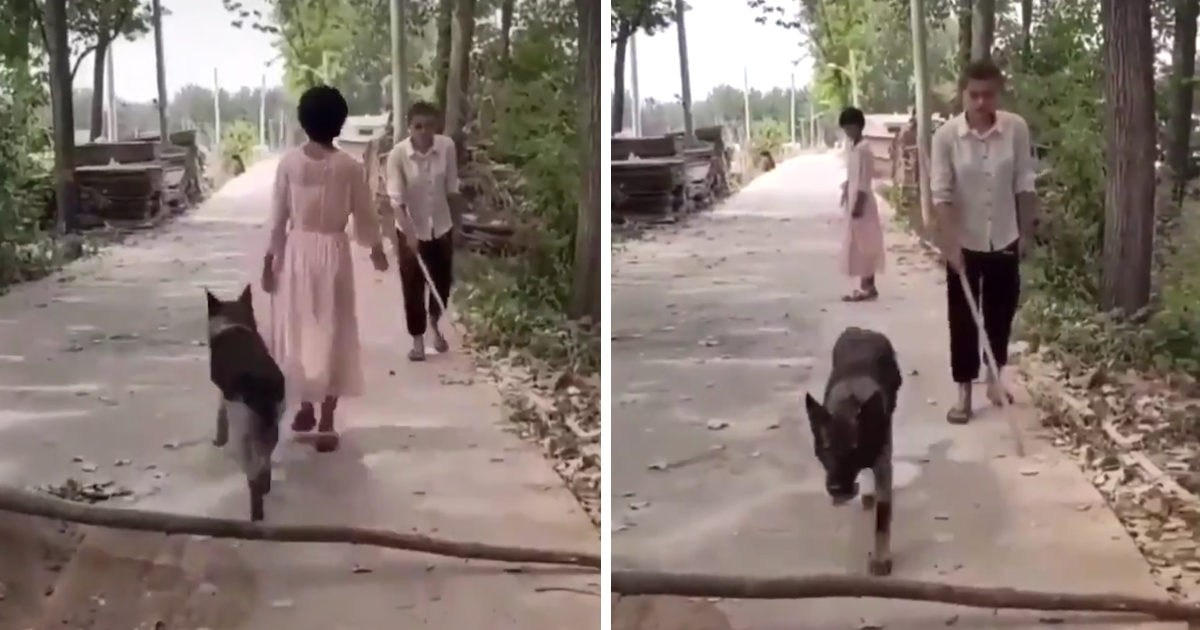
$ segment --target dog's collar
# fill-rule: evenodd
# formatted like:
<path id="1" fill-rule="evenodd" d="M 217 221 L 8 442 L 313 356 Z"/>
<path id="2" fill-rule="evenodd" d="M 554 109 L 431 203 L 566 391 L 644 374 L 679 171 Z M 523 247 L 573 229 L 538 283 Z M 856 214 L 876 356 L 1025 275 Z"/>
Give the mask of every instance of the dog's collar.
<path id="1" fill-rule="evenodd" d="M 241 329 L 255 333 L 254 329 L 244 324 L 233 322 L 226 320 L 210 320 L 209 325 L 209 337 L 214 338 L 228 331 L 236 329 Z"/>

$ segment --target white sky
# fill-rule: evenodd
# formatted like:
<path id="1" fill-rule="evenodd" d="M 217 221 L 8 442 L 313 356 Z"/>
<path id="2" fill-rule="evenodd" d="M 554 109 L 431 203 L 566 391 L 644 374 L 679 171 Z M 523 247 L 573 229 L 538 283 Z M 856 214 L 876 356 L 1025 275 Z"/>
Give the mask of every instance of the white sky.
<path id="1" fill-rule="evenodd" d="M 746 0 L 691 0 L 691 8 L 686 15 L 686 22 L 692 96 L 696 101 L 704 98 L 712 88 L 726 83 L 740 89 L 743 84 L 743 68 L 748 69 L 748 80 L 751 89 L 768 90 L 774 87 L 789 88 L 792 63 L 804 53 L 798 32 L 770 24 L 760 25 L 753 20 L 760 12 L 747 6 Z M 652 37 L 639 36 L 638 43 L 640 97 L 662 101 L 674 100 L 680 89 L 679 57 L 676 29 L 672 27 Z M 808 84 L 811 73 L 810 61 L 804 58 L 795 69 L 797 87 Z"/>
<path id="2" fill-rule="evenodd" d="M 272 44 L 273 37 L 248 28 L 234 28 L 221 0 L 162 0 L 164 9 L 170 11 L 163 19 L 165 64 L 168 98 L 185 85 L 193 83 L 209 87 L 213 86 L 213 69 L 217 70 L 221 88 L 233 91 L 245 86 L 258 87 L 265 72 L 268 86 L 279 85 L 282 81 L 282 64 L 272 62 L 278 55 Z M 130 101 L 147 101 L 157 97 L 154 39 L 148 34 L 135 42 L 121 40 L 114 45 L 114 82 L 118 99 Z M 93 63 L 90 57 L 81 64 L 75 79 L 75 88 L 91 88 Z M 246 8 L 267 11 L 268 3 L 264 0 L 242 0 Z"/>

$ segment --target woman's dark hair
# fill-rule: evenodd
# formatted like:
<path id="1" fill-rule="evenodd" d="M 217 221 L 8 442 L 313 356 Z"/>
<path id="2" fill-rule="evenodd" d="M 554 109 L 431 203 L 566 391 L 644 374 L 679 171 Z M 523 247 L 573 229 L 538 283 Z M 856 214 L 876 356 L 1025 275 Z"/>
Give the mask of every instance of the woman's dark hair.
<path id="1" fill-rule="evenodd" d="M 301 126 L 310 140 L 316 143 L 330 145 L 339 136 L 348 117 L 348 105 L 342 94 L 334 87 L 320 85 L 308 89 L 301 95 L 297 108 L 297 115 Z"/>
<path id="2" fill-rule="evenodd" d="M 421 116 L 437 118 L 440 116 L 440 112 L 435 105 L 426 101 L 417 101 L 410 106 L 406 114 L 406 123 L 411 124 L 414 118 Z"/>
<path id="3" fill-rule="evenodd" d="M 861 128 L 865 126 L 865 116 L 861 109 L 853 107 L 846 107 L 840 114 L 838 120 L 838 127 L 844 127 L 851 125 L 856 125 Z"/>

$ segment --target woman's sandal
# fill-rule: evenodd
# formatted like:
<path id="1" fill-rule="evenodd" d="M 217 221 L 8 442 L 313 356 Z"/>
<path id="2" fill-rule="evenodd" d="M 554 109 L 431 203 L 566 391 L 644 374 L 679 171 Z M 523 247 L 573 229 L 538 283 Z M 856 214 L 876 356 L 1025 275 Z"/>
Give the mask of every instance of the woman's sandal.
<path id="1" fill-rule="evenodd" d="M 330 453 L 338 450 L 340 443 L 340 437 L 336 430 L 321 430 L 317 432 L 314 444 L 315 450 L 319 453 Z"/>
<path id="2" fill-rule="evenodd" d="M 877 291 L 868 291 L 861 289 L 856 289 L 851 293 L 842 297 L 842 301 L 847 302 L 859 302 L 872 301 L 878 298 L 879 295 Z"/>
<path id="3" fill-rule="evenodd" d="M 311 431 L 317 426 L 317 417 L 314 409 L 310 408 L 303 408 L 295 414 L 292 424 L 292 431 L 298 433 L 306 433 Z"/>

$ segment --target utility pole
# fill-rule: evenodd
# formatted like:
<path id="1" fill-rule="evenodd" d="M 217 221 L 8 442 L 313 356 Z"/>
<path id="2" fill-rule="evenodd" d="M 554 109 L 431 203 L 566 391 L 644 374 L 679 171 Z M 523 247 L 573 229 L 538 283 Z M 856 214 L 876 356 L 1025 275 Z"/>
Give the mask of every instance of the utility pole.
<path id="1" fill-rule="evenodd" d="M 259 146 L 266 146 L 267 142 L 266 100 L 266 76 L 264 72 L 261 79 L 260 94 L 259 129 Z"/>
<path id="2" fill-rule="evenodd" d="M 687 45 L 685 22 L 685 0 L 675 0 L 675 17 L 677 30 L 681 77 L 681 102 L 683 113 L 685 137 L 685 146 L 694 146 L 696 141 L 695 136 L 694 121 L 692 115 L 692 99 L 690 81 L 690 69 Z"/>
<path id="3" fill-rule="evenodd" d="M 157 107 L 158 113 L 160 142 L 166 143 L 169 135 L 169 129 L 167 117 L 167 95 L 164 46 L 163 40 L 161 0 L 152 0 L 152 14 L 156 61 L 157 99 Z"/>
<path id="4" fill-rule="evenodd" d="M 796 97 L 795 74 L 795 64 L 793 64 L 793 70 L 790 77 L 790 110 L 789 123 L 791 144 L 796 144 L 797 139 L 796 132 Z"/>
<path id="5" fill-rule="evenodd" d="M 105 97 L 108 113 L 107 120 L 108 140 L 113 143 L 119 139 L 118 118 L 116 107 L 115 85 L 114 81 L 115 75 L 114 46 L 110 46 L 105 57 L 106 86 L 107 90 Z"/>
<path id="6" fill-rule="evenodd" d="M 214 153 L 218 154 L 222 143 L 221 128 L 220 95 L 220 87 L 219 82 L 218 71 L 215 67 L 213 71 L 214 105 Z"/>
<path id="7" fill-rule="evenodd" d="M 637 46 L 637 36 L 635 32 L 629 38 L 630 78 L 632 105 L 632 119 L 634 136 L 642 136 L 641 105 L 639 85 L 639 80 Z"/>
<path id="8" fill-rule="evenodd" d="M 927 57 L 927 38 L 923 0 L 910 0 L 910 18 L 913 46 L 914 83 L 916 96 L 917 144 L 918 161 L 917 165 L 922 221 L 926 227 L 930 225 L 932 205 L 929 171 L 932 128 L 930 114 L 930 81 Z"/>
<path id="9" fill-rule="evenodd" d="M 849 52 L 849 72 L 851 84 L 852 98 L 852 103 L 854 107 L 858 108 L 860 104 L 860 96 L 858 82 L 858 71 L 855 50 L 851 49 Z"/>
<path id="10" fill-rule="evenodd" d="M 408 81 L 406 63 L 406 0 L 390 0 L 391 70 L 391 96 L 393 128 L 393 141 L 397 144 L 402 141 L 406 134 L 405 118 L 408 106 L 407 99 Z"/>
<path id="11" fill-rule="evenodd" d="M 744 88 L 743 92 L 745 128 L 745 150 L 750 152 L 751 136 L 751 112 L 749 95 L 748 68 L 744 66 L 743 78 Z"/>

